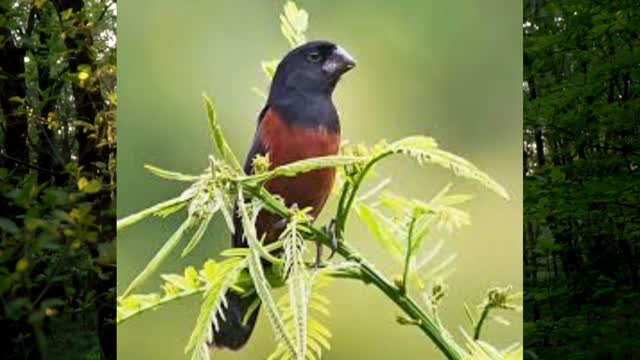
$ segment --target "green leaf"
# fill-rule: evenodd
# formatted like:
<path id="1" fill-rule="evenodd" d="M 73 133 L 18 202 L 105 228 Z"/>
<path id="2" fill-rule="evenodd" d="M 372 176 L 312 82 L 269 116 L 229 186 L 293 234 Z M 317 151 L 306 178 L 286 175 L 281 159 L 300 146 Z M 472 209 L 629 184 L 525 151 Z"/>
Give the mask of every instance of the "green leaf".
<path id="1" fill-rule="evenodd" d="M 157 211 L 153 214 L 161 218 L 165 218 L 175 213 L 183 208 L 187 205 L 187 202 L 182 202 L 171 206 Z"/>
<path id="2" fill-rule="evenodd" d="M 271 294 L 271 289 L 268 281 L 264 273 L 261 258 L 259 242 L 256 233 L 255 225 L 252 220 L 257 214 L 249 214 L 241 189 L 239 189 L 237 202 L 243 225 L 243 233 L 250 249 L 250 253 L 247 259 L 249 271 L 257 294 L 260 298 L 269 319 L 277 341 L 282 342 L 291 354 L 296 354 L 296 345 L 292 339 L 285 326 L 283 318 Z"/>
<path id="3" fill-rule="evenodd" d="M 135 213 L 117 221 L 117 232 L 127 227 L 135 224 L 146 218 L 154 215 L 163 216 L 169 215 L 166 212 L 172 213 L 180 209 L 187 202 L 195 196 L 197 192 L 195 189 L 191 188 L 182 193 L 180 196 L 154 205 L 137 213 Z"/>
<path id="4" fill-rule="evenodd" d="M 89 180 L 85 177 L 81 177 L 78 181 L 77 184 L 79 191 L 80 191 L 87 194 L 94 194 L 99 192 L 102 188 L 102 182 L 98 179 L 93 179 Z"/>
<path id="5" fill-rule="evenodd" d="M 199 224 L 197 229 L 189 242 L 182 251 L 181 256 L 183 257 L 187 255 L 195 248 L 202 238 L 208 226 L 212 219 L 215 214 L 216 210 L 212 210 L 211 212 L 207 214 L 205 218 Z"/>
<path id="6" fill-rule="evenodd" d="M 260 174 L 247 176 L 239 179 L 244 182 L 253 182 L 257 181 L 262 182 L 281 176 L 290 177 L 303 173 L 326 168 L 331 168 L 356 164 L 366 162 L 367 158 L 350 156 L 336 155 L 332 155 L 301 160 L 278 167 L 272 170 Z"/>
<path id="7" fill-rule="evenodd" d="M 305 43 L 306 41 L 306 37 L 305 33 L 308 27 L 309 14 L 303 9 L 298 8 L 294 1 L 287 1 L 284 7 L 283 12 L 280 16 L 281 24 L 281 31 L 283 35 L 288 41 L 291 47 L 296 47 Z"/>
<path id="8" fill-rule="evenodd" d="M 183 298 L 202 293 L 205 294 L 214 287 L 219 287 L 221 283 L 227 280 L 229 276 L 234 276 L 233 272 L 241 272 L 246 266 L 246 260 L 239 258 L 233 258 L 218 262 L 211 260 L 206 261 L 202 270 L 198 273 L 191 267 L 187 268 L 184 275 L 173 274 L 161 275 L 165 282 L 162 286 L 164 290 L 164 295 L 156 293 L 146 294 L 136 294 L 118 298 L 117 315 L 117 324 L 120 324 L 134 317 L 150 310 L 159 308 L 166 304 Z M 210 328 L 214 320 L 208 323 Z"/>
<path id="9" fill-rule="evenodd" d="M 268 97 L 267 93 L 263 90 L 257 87 L 252 87 L 251 90 L 262 100 L 266 101 Z"/>
<path id="10" fill-rule="evenodd" d="M 13 221 L 9 219 L 4 217 L 0 217 L 0 229 L 5 232 L 9 234 L 15 235 L 19 232 L 19 228 L 18 227 Z"/>
<path id="11" fill-rule="evenodd" d="M 240 273 L 246 266 L 246 262 L 235 259 L 229 259 L 224 262 L 214 265 L 215 270 L 211 269 L 211 262 L 209 265 L 209 273 L 207 277 L 211 282 L 207 288 L 195 326 L 188 343 L 185 348 L 185 353 L 193 352 L 191 359 L 196 360 L 209 360 L 207 343 L 213 342 L 213 329 L 219 329 L 218 315 L 223 322 L 225 320 L 224 309 L 227 305 L 226 298 L 226 294 L 237 280 Z"/>
<path id="12" fill-rule="evenodd" d="M 219 123 L 218 123 L 214 104 L 212 99 L 205 95 L 203 97 L 208 118 L 209 130 L 212 141 L 218 153 L 231 167 L 242 174 L 242 167 L 233 153 L 225 138 Z"/>
<path id="13" fill-rule="evenodd" d="M 161 248 L 154 256 L 144 269 L 138 274 L 127 288 L 121 296 L 125 297 L 144 282 L 158 268 L 180 241 L 193 222 L 193 217 L 188 217 L 170 238 L 165 243 Z"/>
<path id="14" fill-rule="evenodd" d="M 320 318 L 324 316 L 328 316 L 329 312 L 327 308 L 328 300 L 323 296 L 318 293 L 330 283 L 334 268 L 331 266 L 320 270 L 315 270 L 305 282 L 306 296 L 306 315 L 304 319 L 296 316 L 295 309 L 299 304 L 291 303 L 291 300 L 297 298 L 288 293 L 278 300 L 278 305 L 284 315 L 285 323 L 286 327 L 294 331 L 302 327 L 306 329 L 304 332 L 305 338 L 301 344 L 305 346 L 304 350 L 300 349 L 297 357 L 289 352 L 283 343 L 279 343 L 275 350 L 268 359 L 321 359 L 323 348 L 329 350 L 331 334 L 327 328 L 320 322 Z M 301 321 L 305 322 L 303 325 L 296 323 Z"/>
<path id="15" fill-rule="evenodd" d="M 191 290 L 195 290 L 199 288 L 201 284 L 196 271 L 193 267 L 189 267 L 185 269 L 184 277 L 176 274 L 167 274 L 160 276 L 166 282 L 178 288 L 179 289 L 188 291 Z"/>
<path id="16" fill-rule="evenodd" d="M 293 215 L 279 239 L 283 241 L 284 257 L 284 266 L 283 275 L 288 277 L 286 282 L 288 287 L 288 300 L 291 323 L 290 327 L 294 335 L 297 348 L 296 355 L 298 359 L 305 359 L 307 348 L 307 318 L 309 301 L 307 284 L 310 280 L 310 274 L 308 273 L 304 258 L 305 248 L 304 240 L 298 231 L 298 220 L 302 219 L 306 216 L 306 212 L 300 212 L 300 216 Z"/>
<path id="17" fill-rule="evenodd" d="M 444 240 L 439 240 L 434 246 L 430 247 L 428 252 L 418 261 L 416 263 L 414 271 L 418 272 L 421 270 L 428 264 L 439 254 L 442 249 L 444 244 Z"/>
<path id="18" fill-rule="evenodd" d="M 99 257 L 98 258 L 98 262 L 101 264 L 108 264 L 115 265 L 116 263 L 117 255 L 116 242 L 112 241 L 107 243 L 100 243 L 97 245 Z"/>
<path id="19" fill-rule="evenodd" d="M 480 170 L 466 159 L 440 149 L 434 139 L 428 137 L 418 136 L 412 136 L 397 141 L 391 144 L 392 151 L 409 155 L 417 159 L 421 163 L 432 163 L 452 170 L 456 175 L 473 180 L 496 193 L 507 200 L 510 198 L 505 189 L 488 175 Z"/>
<path id="20" fill-rule="evenodd" d="M 472 311 L 469 307 L 466 302 L 462 304 L 464 305 L 465 314 L 470 323 L 471 326 L 474 327 L 477 321 L 476 319 L 476 315 L 473 314 L 476 313 Z"/>
<path id="21" fill-rule="evenodd" d="M 261 66 L 263 71 L 270 81 L 271 80 L 272 80 L 275 75 L 275 73 L 280 61 L 281 60 L 275 60 L 265 61 L 261 62 Z"/>
<path id="22" fill-rule="evenodd" d="M 358 202 L 362 202 L 378 194 L 379 192 L 383 190 L 390 184 L 391 180 L 392 179 L 388 178 L 382 181 L 378 184 L 370 189 L 364 194 L 360 196 L 357 200 Z"/>
<path id="23" fill-rule="evenodd" d="M 384 216 L 378 211 L 363 203 L 357 205 L 357 213 L 363 222 L 378 241 L 397 262 L 402 263 L 403 259 L 404 248 L 388 226 L 385 226 L 381 221 Z"/>
<path id="24" fill-rule="evenodd" d="M 436 266 L 430 269 L 430 271 L 426 274 L 425 278 L 432 279 L 436 277 L 440 277 L 442 278 L 446 277 L 442 273 L 450 274 L 451 270 L 447 268 L 455 261 L 456 257 L 457 259 L 457 254 L 452 254 L 444 259 Z"/>
<path id="25" fill-rule="evenodd" d="M 145 169 L 158 176 L 165 179 L 177 181 L 192 182 L 200 180 L 201 176 L 188 175 L 177 172 L 162 169 L 149 164 L 145 164 L 144 167 Z"/>

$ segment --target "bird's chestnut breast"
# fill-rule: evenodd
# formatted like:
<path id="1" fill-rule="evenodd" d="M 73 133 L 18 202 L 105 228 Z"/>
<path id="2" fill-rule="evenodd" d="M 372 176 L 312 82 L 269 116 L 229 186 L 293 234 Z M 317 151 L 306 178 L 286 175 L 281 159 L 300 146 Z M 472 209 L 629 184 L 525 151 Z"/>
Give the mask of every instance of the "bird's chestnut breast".
<path id="1" fill-rule="evenodd" d="M 338 154 L 340 143 L 340 133 L 330 131 L 324 128 L 297 127 L 286 123 L 275 110 L 268 109 L 260 123 L 258 131 L 259 138 L 269 156 L 272 168 L 301 160 L 316 157 Z M 315 170 L 292 177 L 281 177 L 270 180 L 266 185 L 267 190 L 284 198 L 287 205 L 297 204 L 299 208 L 310 207 L 314 208 L 311 213 L 313 217 L 317 216 L 327 199 L 331 191 L 335 176 L 335 168 Z"/>
<path id="2" fill-rule="evenodd" d="M 289 125 L 281 118 L 275 110 L 269 109 L 264 116 L 260 124 L 259 131 L 260 140 L 267 150 L 271 162 L 274 167 L 309 158 L 322 156 L 333 155 L 338 153 L 340 142 L 340 135 L 323 127 L 299 127 L 295 125 Z"/>

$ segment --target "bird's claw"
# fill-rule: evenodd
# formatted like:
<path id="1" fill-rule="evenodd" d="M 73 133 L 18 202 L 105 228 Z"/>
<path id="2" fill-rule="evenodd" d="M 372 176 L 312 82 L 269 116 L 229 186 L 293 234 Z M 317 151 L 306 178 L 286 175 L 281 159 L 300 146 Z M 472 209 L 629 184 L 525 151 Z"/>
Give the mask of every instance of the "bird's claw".
<path id="1" fill-rule="evenodd" d="M 336 230 L 336 219 L 334 218 L 325 229 L 327 235 L 330 239 L 331 240 L 330 245 L 331 252 L 328 258 L 329 259 L 330 259 L 334 256 L 336 252 L 338 247 L 339 237 Z"/>
<path id="2" fill-rule="evenodd" d="M 323 230 L 327 236 L 330 240 L 329 248 L 331 249 L 331 252 L 326 260 L 330 260 L 335 254 L 338 247 L 339 237 L 336 231 L 336 223 L 335 219 L 333 219 L 328 225 L 323 227 Z M 319 268 L 322 262 L 322 255 L 323 251 L 322 244 L 319 240 L 316 240 L 316 253 L 315 268 Z"/>
<path id="3" fill-rule="evenodd" d="M 317 269 L 321 267 L 323 261 L 322 260 L 322 255 L 323 251 L 322 244 L 319 242 L 321 241 L 316 240 L 316 256 L 314 264 L 314 268 Z"/>

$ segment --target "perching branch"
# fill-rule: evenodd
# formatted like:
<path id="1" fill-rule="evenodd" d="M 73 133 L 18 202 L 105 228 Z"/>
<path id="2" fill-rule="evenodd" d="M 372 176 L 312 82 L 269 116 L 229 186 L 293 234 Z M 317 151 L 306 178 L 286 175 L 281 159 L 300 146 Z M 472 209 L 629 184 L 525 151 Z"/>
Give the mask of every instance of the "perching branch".
<path id="1" fill-rule="evenodd" d="M 336 253 L 346 260 L 358 264 L 364 284 L 372 284 L 381 291 L 392 301 L 398 305 L 416 324 L 434 343 L 448 359 L 462 359 L 463 355 L 460 351 L 442 331 L 436 323 L 418 306 L 416 301 L 402 289 L 395 287 L 392 282 L 374 268 L 368 260 L 362 256 L 359 252 L 344 241 L 340 241 Z M 291 214 L 282 202 L 278 201 L 262 187 L 247 186 L 247 190 L 254 196 L 260 199 L 265 205 L 267 209 L 280 216 L 286 218 Z M 331 240 L 324 231 L 312 225 L 304 224 L 301 228 L 311 235 L 312 240 L 317 240 L 327 246 L 331 246 Z"/>

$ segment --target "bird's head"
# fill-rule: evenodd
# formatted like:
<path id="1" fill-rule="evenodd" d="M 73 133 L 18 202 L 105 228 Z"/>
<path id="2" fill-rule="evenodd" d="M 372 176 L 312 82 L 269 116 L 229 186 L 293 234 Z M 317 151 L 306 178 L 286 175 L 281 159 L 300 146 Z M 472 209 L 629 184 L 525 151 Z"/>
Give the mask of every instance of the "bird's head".
<path id="1" fill-rule="evenodd" d="M 307 95 L 331 95 L 337 83 L 343 74 L 355 67 L 356 61 L 344 48 L 327 41 L 313 41 L 300 46 L 290 51 L 282 60 L 277 67 L 270 93 L 270 98 L 287 95 L 293 93 L 301 93 Z"/>

